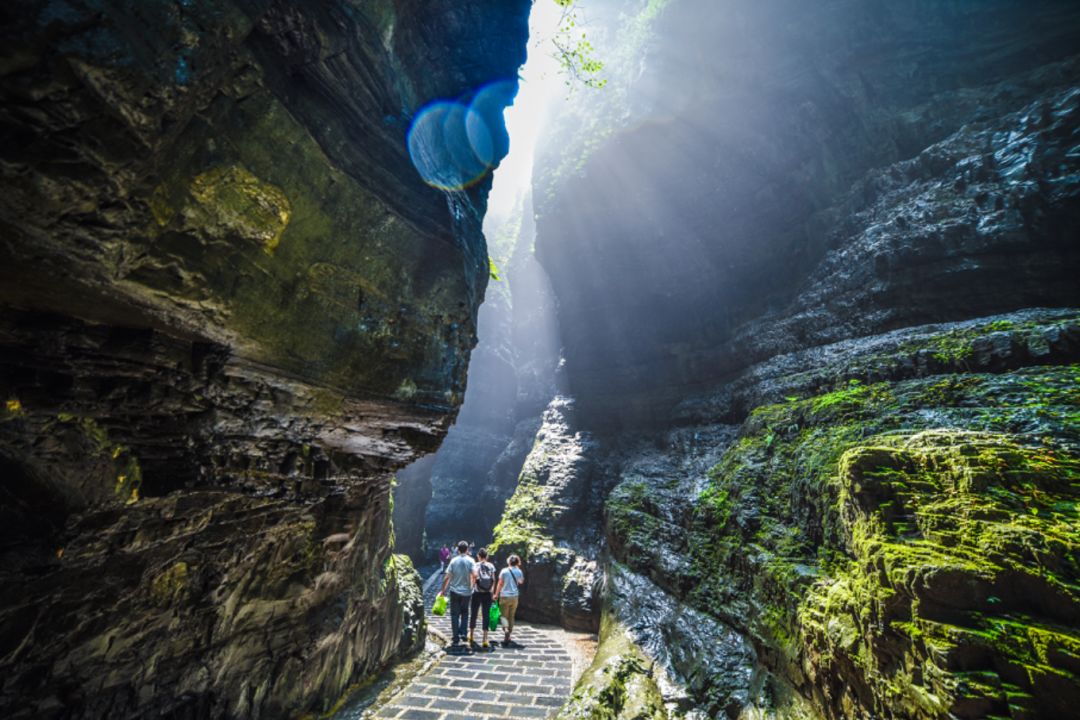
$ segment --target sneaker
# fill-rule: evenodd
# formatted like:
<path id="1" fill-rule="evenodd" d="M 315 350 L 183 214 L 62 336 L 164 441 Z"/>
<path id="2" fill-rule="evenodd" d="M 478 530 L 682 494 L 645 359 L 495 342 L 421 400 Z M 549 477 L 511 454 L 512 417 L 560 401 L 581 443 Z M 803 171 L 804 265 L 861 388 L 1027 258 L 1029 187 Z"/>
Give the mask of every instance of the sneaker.
<path id="1" fill-rule="evenodd" d="M 488 642 L 486 641 L 484 641 L 481 647 L 486 650 L 490 648 L 490 646 Z"/>

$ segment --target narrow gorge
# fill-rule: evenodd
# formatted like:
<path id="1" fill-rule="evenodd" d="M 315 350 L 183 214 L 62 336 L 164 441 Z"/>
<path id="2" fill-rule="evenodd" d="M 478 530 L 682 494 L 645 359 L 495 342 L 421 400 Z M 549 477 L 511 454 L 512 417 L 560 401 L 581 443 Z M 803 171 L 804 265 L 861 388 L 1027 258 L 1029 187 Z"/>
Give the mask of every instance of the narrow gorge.
<path id="1" fill-rule="evenodd" d="M 1066 0 L 830 0 L 146 0 L 13 0 L 0 9 L 0 184 L 0 715 L 13 720 L 554 717 L 563 720 L 1057 719 L 1075 716 L 1080 696 L 1080 4 Z M 444 650 L 446 621 L 429 618 L 439 548 L 462 539 L 523 560 L 522 649 Z"/>

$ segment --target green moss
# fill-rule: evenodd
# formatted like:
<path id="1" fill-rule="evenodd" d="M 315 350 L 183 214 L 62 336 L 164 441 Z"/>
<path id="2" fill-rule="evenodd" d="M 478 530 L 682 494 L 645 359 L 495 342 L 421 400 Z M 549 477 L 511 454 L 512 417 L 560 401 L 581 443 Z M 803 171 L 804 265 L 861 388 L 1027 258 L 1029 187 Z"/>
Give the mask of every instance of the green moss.
<path id="1" fill-rule="evenodd" d="M 26 412 L 20 400 L 16 398 L 8 398 L 5 402 L 3 409 L 0 412 L 0 422 L 9 420 L 20 417 Z"/>
<path id="2" fill-rule="evenodd" d="M 818 413 L 835 407 L 854 408 L 866 402 L 870 388 L 862 385 L 861 380 L 851 379 L 845 388 L 813 398 L 812 405 L 814 411 Z"/>
<path id="3" fill-rule="evenodd" d="M 127 504 L 133 504 L 139 500 L 143 480 L 141 466 L 135 454 L 128 446 L 112 443 L 106 430 L 92 418 L 73 415 L 62 411 L 56 415 L 56 422 L 73 429 L 85 438 L 94 456 L 111 461 L 115 480 L 113 490 L 117 499 Z"/>
<path id="4" fill-rule="evenodd" d="M 115 494 L 127 504 L 138 502 L 142 483 L 142 476 L 141 467 L 138 460 L 130 450 L 125 447 L 119 446 L 114 448 L 112 456 L 116 470 L 116 481 L 114 489 Z"/>
<path id="5" fill-rule="evenodd" d="M 502 518 L 493 530 L 493 541 L 489 547 L 489 552 L 493 555 L 519 554 L 526 563 L 531 556 L 543 552 L 551 552 L 555 550 L 555 542 L 541 519 L 549 503 L 547 489 L 532 482 L 524 473 L 515 491 L 506 504 Z"/>
<path id="6" fill-rule="evenodd" d="M 940 364 L 962 370 L 969 370 L 976 341 L 994 333 L 1012 333 L 1016 342 L 1023 343 L 1029 342 L 1035 332 L 1040 332 L 1053 327 L 1064 327 L 1077 321 L 1075 316 L 1051 322 L 1036 320 L 1019 322 L 1005 319 L 978 324 L 937 334 L 925 340 L 906 342 L 899 347 L 899 354 L 914 354 L 924 351 L 929 352 L 935 361 Z"/>
<path id="7" fill-rule="evenodd" d="M 744 424 L 741 435 L 709 475 L 709 483 L 695 505 L 688 546 L 697 573 L 689 599 L 701 609 L 751 631 L 761 643 L 797 663 L 812 663 L 818 672 L 869 685 L 878 701 L 916 716 L 942 714 L 963 698 L 1006 710 L 1005 690 L 985 697 L 979 688 L 1000 688 L 1008 680 L 1020 683 L 1008 702 L 1031 711 L 1039 707 L 1050 677 L 1064 678 L 1077 651 L 1077 629 L 1063 625 L 1063 609 L 1032 617 L 1023 604 L 1035 602 L 1046 608 L 1080 608 L 1080 456 L 1080 430 L 1074 417 L 1080 407 L 1080 367 L 1035 367 L 1001 375 L 948 376 L 878 384 L 848 383 L 823 395 L 757 408 Z M 965 669 L 995 674 L 981 685 L 958 675 L 959 657 L 982 657 L 986 667 Z M 1019 667 L 1023 682 L 1001 674 L 1001 667 Z M 751 613 L 725 616 L 725 607 L 745 609 L 750 598 Z M 613 524 L 614 533 L 634 536 L 632 526 Z"/>
<path id="8" fill-rule="evenodd" d="M 394 397 L 401 400 L 410 400 L 417 394 L 417 385 L 411 378 L 404 378 L 394 393 Z"/>
<path id="9" fill-rule="evenodd" d="M 216 166 L 192 178 L 189 191 L 203 216 L 201 222 L 221 229 L 238 237 L 258 242 L 266 254 L 273 254 L 279 243 L 291 216 L 291 205 L 281 189 L 258 178 L 242 165 L 236 164 L 227 166 Z M 154 213 L 159 223 L 163 224 L 159 209 L 155 209 Z M 158 207 L 159 203 L 153 202 L 152 207 Z M 158 199 L 159 193 L 155 192 L 153 197 Z"/>
<path id="10" fill-rule="evenodd" d="M 1021 623 L 993 613 L 1017 613 L 1015 602 L 1003 602 L 997 594 L 1075 604 L 1078 598 L 1056 577 L 1080 577 L 1074 558 L 1078 543 L 1075 518 L 1049 519 L 1001 508 L 992 488 L 1005 489 L 1029 503 L 1048 503 L 1060 492 L 1074 492 L 1066 478 L 1077 467 L 1075 457 L 1048 457 L 1046 449 L 1021 446 L 1003 436 L 947 430 L 875 437 L 872 444 L 852 448 L 842 457 L 838 478 L 840 502 L 852 558 L 846 567 L 835 568 L 828 579 L 814 585 L 799 608 L 800 626 L 811 653 L 843 654 L 864 664 L 869 674 L 880 678 L 882 694 L 888 689 L 888 672 L 874 664 L 880 648 L 893 642 L 897 633 L 912 641 L 913 654 L 932 646 L 923 662 L 940 658 L 939 681 L 926 691 L 939 698 L 955 695 L 956 679 L 949 677 L 949 657 L 961 646 L 956 637 L 961 618 L 967 633 L 963 646 L 968 654 L 973 644 L 983 644 L 988 654 L 1029 667 L 1036 663 L 1029 650 L 1032 638 L 1052 638 L 1056 647 L 1070 647 L 1080 641 L 1074 633 L 1050 630 L 1045 621 L 1030 618 Z M 896 535 L 887 517 L 896 507 L 880 500 L 890 496 L 914 518 L 915 538 Z M 947 627 L 919 615 L 921 605 L 927 602 L 950 605 L 953 625 Z M 840 642 L 834 630 L 843 617 L 856 622 L 855 646 Z M 883 462 L 910 480 L 904 484 L 881 484 Z M 1005 629 L 1023 628 L 1023 642 L 1003 643 Z"/>
<path id="11" fill-rule="evenodd" d="M 644 482 L 639 481 L 620 484 L 610 495 L 605 503 L 606 524 L 612 537 L 617 538 L 622 546 L 624 555 L 644 560 L 652 554 L 656 538 L 662 531 L 662 522 L 658 517 L 661 513 L 660 509 L 649 485 Z"/>
<path id="12" fill-rule="evenodd" d="M 148 204 L 155 221 L 159 227 L 167 227 L 176 215 L 176 209 L 172 204 L 167 189 L 162 185 L 158 185 L 152 193 L 148 201 Z"/>
<path id="13" fill-rule="evenodd" d="M 248 356 L 346 394 L 363 391 L 390 399 L 408 377 L 418 390 L 408 401 L 450 405 L 459 401 L 464 379 L 464 352 L 472 337 L 474 308 L 485 281 L 479 261 L 417 229 L 327 157 L 310 133 L 268 92 L 254 86 L 239 97 L 220 97 L 208 108 L 203 122 L 190 124 L 160 182 L 143 199 L 153 242 L 144 249 L 157 263 L 145 263 L 127 279 L 146 288 L 144 295 L 153 302 L 166 293 L 176 305 L 211 315 L 228 333 L 243 339 Z M 380 2 L 360 10 L 378 22 L 393 22 L 393 3 Z M 214 153 L 206 153 L 208 127 L 212 127 Z M 474 270 L 472 277 L 462 278 L 460 267 Z"/>
<path id="14" fill-rule="evenodd" d="M 397 587 L 397 560 L 398 556 L 391 554 L 384 562 L 382 568 L 382 575 L 380 581 L 380 592 L 385 593 L 388 589 Z"/>
<path id="15" fill-rule="evenodd" d="M 660 691 L 650 672 L 652 662 L 631 640 L 625 628 L 606 611 L 602 618 L 598 650 L 592 664 L 586 671 L 571 697 L 556 716 L 556 720 L 664 720 L 668 718 Z"/>
<path id="16" fill-rule="evenodd" d="M 178 561 L 156 576 L 151 583 L 151 599 L 157 605 L 163 607 L 169 607 L 178 603 L 187 591 L 189 571 L 187 563 Z"/>

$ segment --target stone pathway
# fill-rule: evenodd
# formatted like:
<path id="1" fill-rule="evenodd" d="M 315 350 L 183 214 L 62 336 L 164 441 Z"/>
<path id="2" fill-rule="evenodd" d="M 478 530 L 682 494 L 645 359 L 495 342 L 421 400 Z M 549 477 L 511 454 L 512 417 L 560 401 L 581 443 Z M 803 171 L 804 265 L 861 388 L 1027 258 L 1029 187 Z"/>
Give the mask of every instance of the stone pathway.
<path id="1" fill-rule="evenodd" d="M 377 711 L 373 717 L 407 720 L 477 720 L 481 718 L 548 718 L 553 716 L 570 695 L 573 670 L 573 661 L 558 630 L 517 622 L 513 638 L 521 647 L 504 648 L 497 644 L 489 651 L 447 652 L 429 672 L 417 678 L 387 704 Z M 448 645 L 451 634 L 449 614 L 439 617 L 429 614 L 438 586 L 430 577 L 425 586 L 425 600 L 430 628 L 445 637 Z M 489 639 L 502 638 L 502 630 L 489 634 Z"/>

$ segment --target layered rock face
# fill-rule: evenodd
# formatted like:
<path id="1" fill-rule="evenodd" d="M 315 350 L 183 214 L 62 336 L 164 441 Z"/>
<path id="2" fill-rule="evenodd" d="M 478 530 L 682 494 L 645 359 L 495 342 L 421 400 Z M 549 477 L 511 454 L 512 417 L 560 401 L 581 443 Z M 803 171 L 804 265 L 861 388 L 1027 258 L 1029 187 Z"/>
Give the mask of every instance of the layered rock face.
<path id="1" fill-rule="evenodd" d="M 527 563 L 526 591 L 519 601 L 522 614 L 532 620 L 561 625 L 575 630 L 595 630 L 599 619 L 597 612 L 598 580 L 596 559 L 602 547 L 601 521 L 607 475 L 595 464 L 596 442 L 587 431 L 582 431 L 573 399 L 560 395 L 554 398 L 545 411 L 531 450 L 525 460 L 516 488 L 494 533 L 493 554 L 504 558 L 515 552 Z"/>
<path id="2" fill-rule="evenodd" d="M 388 493 L 392 471 L 437 446 L 464 395 L 466 369 L 487 277 L 486 249 L 480 230 L 489 180 L 449 194 L 425 186 L 411 163 L 404 139 L 415 111 L 442 97 L 465 101 L 488 83 L 513 77 L 524 58 L 529 3 L 386 1 L 299 5 L 270 1 L 213 3 L 16 2 L 1 9 L 5 39 L 0 68 L 2 167 L 0 262 L 0 460 L 4 471 L 0 709 L 6 717 L 269 717 L 327 708 L 350 686 L 416 646 L 423 636 L 417 578 L 404 557 L 391 555 Z"/>
<path id="3" fill-rule="evenodd" d="M 972 7 L 841 2 L 811 12 L 794 2 L 733 3 L 722 8 L 686 0 L 640 4 L 638 15 L 597 2 L 592 16 L 612 66 L 608 97 L 582 104 L 553 134 L 538 179 L 538 255 L 552 277 L 560 307 L 560 324 L 572 393 L 608 423 L 640 424 L 696 392 L 782 350 L 916 324 L 1077 301 L 1069 250 L 1075 214 L 1067 172 L 1070 118 L 1060 95 L 1075 83 L 1076 11 L 1064 1 Z M 802 303 L 820 313 L 819 328 L 784 327 L 779 340 L 762 349 L 731 343 L 746 322 L 772 311 L 772 327 L 791 313 L 790 303 Z M 861 246 L 830 260 L 851 282 L 825 286 L 838 296 L 806 296 L 806 275 L 833 250 L 839 250 L 865 231 Z M 892 227 L 873 209 L 886 203 L 908 215 L 909 227 Z M 858 286 L 880 299 L 838 297 Z"/>
<path id="4" fill-rule="evenodd" d="M 507 217 L 488 222 L 489 245 L 500 260 L 500 280 L 489 284 L 488 297 L 480 311 L 479 340 L 469 366 L 469 384 L 462 410 L 439 450 L 430 458 L 424 458 L 398 474 L 399 489 L 395 494 L 395 529 L 412 556 L 433 560 L 444 543 L 452 548 L 463 538 L 481 547 L 492 540 L 492 530 L 503 516 L 504 506 L 517 487 L 520 474 L 541 424 L 541 416 L 554 394 L 558 349 L 554 318 L 554 302 L 548 278 L 532 254 L 534 236 L 530 202 L 526 202 Z"/>
<path id="5" fill-rule="evenodd" d="M 675 0 L 593 8 L 595 45 L 611 60 L 607 99 L 576 109 L 554 132 L 538 178 L 538 254 L 553 279 L 564 347 L 573 443 L 551 443 L 535 483 L 525 474 L 497 536 L 536 558 L 541 583 L 528 591 L 577 612 L 576 567 L 598 565 L 587 609 L 602 627 L 602 652 L 563 717 L 670 717 L 1057 717 L 1080 703 L 1080 609 L 1077 522 L 1080 397 L 1076 392 L 1080 254 L 1074 242 L 1080 205 L 1075 130 L 1080 122 L 1079 14 L 1069 2 L 954 4 L 913 3 L 715 3 Z M 602 542 L 575 541 L 602 522 Z"/>

